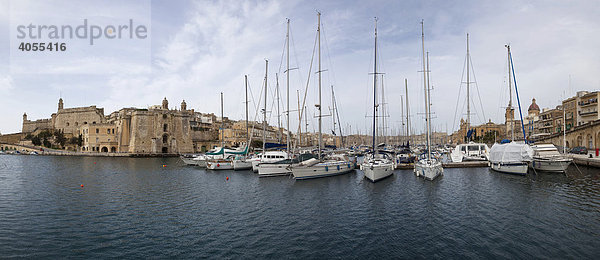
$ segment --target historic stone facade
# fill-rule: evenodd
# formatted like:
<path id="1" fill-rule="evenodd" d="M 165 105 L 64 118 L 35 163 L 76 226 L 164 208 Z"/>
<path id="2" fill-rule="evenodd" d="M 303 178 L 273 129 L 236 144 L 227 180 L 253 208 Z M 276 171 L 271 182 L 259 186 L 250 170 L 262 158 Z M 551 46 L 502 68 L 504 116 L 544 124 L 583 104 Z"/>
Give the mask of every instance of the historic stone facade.
<path id="1" fill-rule="evenodd" d="M 166 97 L 162 102 L 162 106 L 153 106 L 147 109 L 131 108 L 124 108 L 107 116 L 104 115 L 104 110 L 95 106 L 72 108 L 64 108 L 62 97 L 58 104 L 58 111 L 52 115 L 50 119 L 45 119 L 33 121 L 28 120 L 26 114 L 23 115 L 23 134 L 32 133 L 41 129 L 60 131 L 70 136 L 81 137 L 83 142 L 79 150 L 83 152 L 114 152 L 138 154 L 175 153 L 190 153 L 198 151 L 193 143 L 210 140 L 214 142 L 214 133 L 199 138 L 193 132 L 217 132 L 212 126 L 212 122 L 208 123 L 206 127 L 197 127 L 203 123 L 198 124 L 197 119 L 202 118 L 202 114 L 187 109 L 185 101 L 181 102 L 181 110 L 169 109 Z"/>

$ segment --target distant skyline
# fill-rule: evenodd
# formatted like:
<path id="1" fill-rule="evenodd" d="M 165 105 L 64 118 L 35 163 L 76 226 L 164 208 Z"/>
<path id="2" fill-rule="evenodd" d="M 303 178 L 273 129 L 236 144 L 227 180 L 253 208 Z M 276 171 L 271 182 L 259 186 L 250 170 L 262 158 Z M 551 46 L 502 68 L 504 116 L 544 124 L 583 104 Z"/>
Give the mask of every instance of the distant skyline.
<path id="1" fill-rule="evenodd" d="M 554 108 L 561 100 L 574 95 L 576 90 L 600 90 L 600 47 L 600 5 L 593 1 L 460 1 L 456 3 L 445 1 L 134 1 L 55 1 L 62 4 L 39 4 L 35 1 L 18 1 L 32 12 L 81 20 L 86 19 L 59 7 L 67 5 L 74 9 L 99 5 L 97 16 L 108 20 L 114 15 L 129 15 L 139 5 L 150 5 L 150 46 L 136 55 L 129 51 L 121 56 L 125 58 L 140 57 L 143 66 L 144 51 L 149 51 L 149 72 L 126 63 L 108 64 L 88 53 L 69 52 L 84 61 L 77 66 L 91 70 L 85 73 L 56 69 L 51 73 L 39 71 L 11 73 L 10 52 L 11 29 L 10 13 L 16 1 L 0 0 L 0 112 L 0 134 L 12 133 L 21 131 L 22 115 L 26 111 L 30 120 L 49 118 L 56 110 L 59 97 L 64 98 L 65 108 L 94 105 L 104 108 L 105 115 L 127 106 L 145 108 L 151 105 L 159 105 L 165 96 L 174 109 L 185 99 L 188 109 L 220 115 L 220 92 L 224 93 L 225 115 L 232 119 L 244 119 L 244 75 L 248 75 L 254 100 L 258 101 L 264 76 L 264 60 L 269 59 L 269 104 L 271 104 L 278 73 L 282 102 L 285 102 L 285 65 L 282 61 L 286 31 L 286 18 L 291 19 L 292 40 L 290 66 L 297 69 L 290 72 L 291 131 L 297 130 L 297 90 L 304 91 L 317 27 L 316 9 L 322 13 L 323 103 L 324 110 L 330 106 L 332 84 L 334 88 L 341 120 L 346 132 L 351 124 L 353 133 L 369 131 L 370 120 L 367 116 L 371 103 L 374 16 L 378 18 L 378 32 L 380 68 L 384 73 L 390 129 L 398 129 L 400 122 L 400 95 L 404 96 L 404 78 L 408 80 L 412 122 L 417 134 L 423 130 L 423 93 L 421 55 L 421 19 L 425 25 L 425 49 L 430 53 L 433 123 L 434 130 L 454 132 L 465 113 L 465 85 L 461 83 L 466 50 L 466 33 L 470 34 L 470 51 L 478 87 L 472 89 L 472 125 L 491 121 L 504 123 L 504 108 L 508 103 L 506 43 L 511 45 L 523 117 L 533 97 L 541 108 Z M 313 66 L 307 102 L 309 109 L 309 130 L 315 127 L 316 77 Z M 118 68 L 120 72 L 94 73 L 93 68 Z M 331 117 L 326 117 L 324 132 L 331 132 Z M 277 117 L 272 113 L 269 123 L 277 126 Z M 124 42 L 127 48 L 136 49 L 135 43 Z M 64 66 L 57 57 L 56 67 Z M 252 118 L 255 114 L 254 107 L 250 112 Z"/>

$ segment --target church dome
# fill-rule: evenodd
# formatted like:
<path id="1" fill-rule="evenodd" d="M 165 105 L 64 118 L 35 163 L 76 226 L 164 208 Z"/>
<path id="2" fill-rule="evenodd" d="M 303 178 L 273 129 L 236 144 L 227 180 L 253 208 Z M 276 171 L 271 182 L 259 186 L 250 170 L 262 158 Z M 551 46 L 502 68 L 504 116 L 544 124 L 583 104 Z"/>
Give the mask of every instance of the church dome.
<path id="1" fill-rule="evenodd" d="M 540 109 L 539 107 L 536 103 L 536 99 L 534 97 L 532 100 L 532 104 L 529 106 L 528 111 L 538 111 L 539 113 Z"/>

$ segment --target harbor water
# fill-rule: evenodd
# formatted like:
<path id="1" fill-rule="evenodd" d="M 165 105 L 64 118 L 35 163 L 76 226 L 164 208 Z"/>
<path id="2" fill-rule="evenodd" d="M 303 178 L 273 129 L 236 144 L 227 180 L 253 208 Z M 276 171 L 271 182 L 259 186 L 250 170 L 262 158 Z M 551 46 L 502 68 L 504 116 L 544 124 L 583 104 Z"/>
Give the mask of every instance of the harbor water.
<path id="1" fill-rule="evenodd" d="M 1 155 L 0 160 L 0 258 L 175 258 L 348 258 L 535 258 L 597 259 L 600 255 L 600 170 L 571 166 L 567 175 L 539 173 L 526 176 L 514 176 L 491 171 L 487 168 L 446 168 L 443 176 L 431 182 L 415 177 L 411 170 L 397 170 L 393 176 L 376 183 L 365 180 L 359 170 L 345 175 L 311 180 L 295 181 L 288 177 L 260 178 L 250 171 L 210 171 L 185 165 L 177 158 L 131 158 L 23 156 Z"/>

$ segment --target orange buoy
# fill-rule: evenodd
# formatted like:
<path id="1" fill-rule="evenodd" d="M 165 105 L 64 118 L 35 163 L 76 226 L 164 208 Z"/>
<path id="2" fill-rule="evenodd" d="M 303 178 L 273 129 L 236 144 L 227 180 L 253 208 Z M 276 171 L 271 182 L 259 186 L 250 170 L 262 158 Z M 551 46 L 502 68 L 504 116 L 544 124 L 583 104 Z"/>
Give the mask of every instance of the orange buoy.
<path id="1" fill-rule="evenodd" d="M 226 177 L 226 180 L 229 180 L 229 177 Z"/>
<path id="2" fill-rule="evenodd" d="M 162 166 L 163 168 L 167 166 L 163 164 Z"/>
<path id="3" fill-rule="evenodd" d="M 82 184 L 79 186 L 84 187 L 84 185 Z"/>

